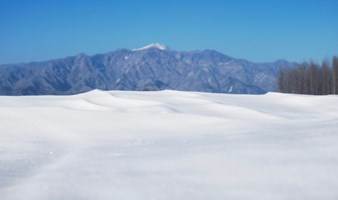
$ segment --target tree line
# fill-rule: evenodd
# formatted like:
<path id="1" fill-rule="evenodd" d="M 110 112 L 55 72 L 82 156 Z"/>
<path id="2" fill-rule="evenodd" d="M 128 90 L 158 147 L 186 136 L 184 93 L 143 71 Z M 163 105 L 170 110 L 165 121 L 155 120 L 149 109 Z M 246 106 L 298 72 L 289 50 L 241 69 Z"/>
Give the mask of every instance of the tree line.
<path id="1" fill-rule="evenodd" d="M 333 57 L 332 62 L 324 61 L 320 64 L 317 64 L 313 62 L 305 63 L 299 65 L 295 67 L 291 68 L 284 69 L 280 71 L 278 79 L 278 83 L 279 91 L 285 93 L 309 94 L 314 95 L 319 95 L 338 94 L 338 57 Z"/>

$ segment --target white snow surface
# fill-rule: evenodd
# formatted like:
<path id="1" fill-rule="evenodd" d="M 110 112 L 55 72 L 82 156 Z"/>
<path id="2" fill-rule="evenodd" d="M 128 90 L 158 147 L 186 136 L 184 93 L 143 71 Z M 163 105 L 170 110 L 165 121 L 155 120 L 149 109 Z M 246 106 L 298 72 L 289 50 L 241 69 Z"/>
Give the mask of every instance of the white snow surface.
<path id="1" fill-rule="evenodd" d="M 153 43 L 148 45 L 147 45 L 143 47 L 135 49 L 132 50 L 134 51 L 138 51 L 145 50 L 149 49 L 154 48 L 161 50 L 166 50 L 167 48 L 166 46 L 159 43 Z"/>
<path id="2" fill-rule="evenodd" d="M 240 95 L 169 91 L 145 92 L 111 91 L 95 90 L 87 93 L 71 96 L 42 96 L 0 97 L 0 200 L 75 200 L 82 199 L 109 200 L 207 200 L 251 200 L 338 200 L 338 96 L 313 96 L 270 93 L 263 95 Z"/>

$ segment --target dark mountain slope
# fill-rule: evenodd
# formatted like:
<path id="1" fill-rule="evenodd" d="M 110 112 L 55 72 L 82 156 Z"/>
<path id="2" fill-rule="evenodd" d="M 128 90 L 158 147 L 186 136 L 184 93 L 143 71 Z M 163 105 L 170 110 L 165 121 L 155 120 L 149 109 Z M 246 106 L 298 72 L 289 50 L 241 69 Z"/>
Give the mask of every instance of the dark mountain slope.
<path id="1" fill-rule="evenodd" d="M 255 63 L 240 59 L 232 58 L 213 50 L 182 52 L 169 50 L 155 45 L 151 45 L 146 48 L 135 50 L 131 50 L 123 49 L 108 53 L 89 56 L 82 54 L 76 56 L 42 62 L 35 62 L 22 64 L 0 65 L 0 95 L 73 94 L 88 91 L 93 89 L 114 90 L 158 90 L 167 89 L 210 92 L 258 94 L 276 90 L 276 77 L 280 68 L 293 66 L 294 64 L 284 61 L 279 61 L 272 63 Z"/>

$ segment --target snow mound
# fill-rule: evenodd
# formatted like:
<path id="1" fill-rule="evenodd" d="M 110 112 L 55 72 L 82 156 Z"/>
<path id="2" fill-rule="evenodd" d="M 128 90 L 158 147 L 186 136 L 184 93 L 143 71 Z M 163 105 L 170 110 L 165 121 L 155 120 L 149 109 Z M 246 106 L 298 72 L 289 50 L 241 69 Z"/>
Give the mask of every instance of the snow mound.
<path id="1" fill-rule="evenodd" d="M 54 200 L 93 199 L 106 200 L 115 199 L 138 200 L 159 199 L 166 200 L 201 199 L 236 199 L 240 200 L 255 199 L 279 200 L 284 199 L 315 199 L 336 200 L 338 196 L 338 109 L 338 96 L 314 96 L 271 93 L 264 95 L 242 95 L 171 91 L 167 90 L 152 92 L 120 91 L 107 91 L 95 90 L 90 92 L 72 96 L 22 96 L 18 97 L 0 96 L 0 188 L 1 200 Z"/>

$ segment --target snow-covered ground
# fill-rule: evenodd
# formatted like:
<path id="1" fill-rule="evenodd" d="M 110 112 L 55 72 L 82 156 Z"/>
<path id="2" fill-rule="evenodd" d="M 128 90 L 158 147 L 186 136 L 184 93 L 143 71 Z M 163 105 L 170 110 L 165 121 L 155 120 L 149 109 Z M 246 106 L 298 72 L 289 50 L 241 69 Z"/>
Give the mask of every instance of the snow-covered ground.
<path id="1" fill-rule="evenodd" d="M 96 90 L 91 92 L 73 96 L 46 96 L 0 97 L 0 200 L 75 200 L 79 199 L 114 200 L 245 200 L 251 199 L 260 200 L 338 200 L 338 96 L 308 96 L 271 93 L 259 96 L 216 94 L 170 91 L 148 92 L 127 92 L 117 91 L 105 92 Z"/>

